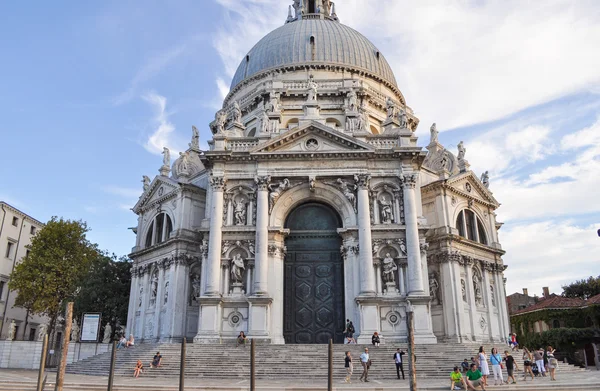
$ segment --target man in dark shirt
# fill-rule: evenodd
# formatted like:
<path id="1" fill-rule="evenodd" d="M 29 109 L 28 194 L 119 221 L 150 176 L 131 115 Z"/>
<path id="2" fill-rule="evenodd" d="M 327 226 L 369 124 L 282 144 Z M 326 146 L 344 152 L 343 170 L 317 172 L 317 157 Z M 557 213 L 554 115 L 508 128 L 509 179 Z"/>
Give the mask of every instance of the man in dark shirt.
<path id="1" fill-rule="evenodd" d="M 398 348 L 395 354 L 394 355 L 394 360 L 396 365 L 397 375 L 398 379 L 400 379 L 400 370 L 402 373 L 402 378 L 404 381 L 405 377 L 405 376 L 403 368 L 403 360 L 402 356 L 406 353 L 405 352 Z"/>
<path id="2" fill-rule="evenodd" d="M 507 351 L 504 351 L 505 355 L 504 359 L 505 363 L 506 361 L 507 375 L 508 373 L 507 384 L 509 379 L 512 379 L 513 384 L 517 383 L 515 378 L 514 377 L 514 369 L 519 370 L 517 365 L 514 359 L 511 354 Z"/>

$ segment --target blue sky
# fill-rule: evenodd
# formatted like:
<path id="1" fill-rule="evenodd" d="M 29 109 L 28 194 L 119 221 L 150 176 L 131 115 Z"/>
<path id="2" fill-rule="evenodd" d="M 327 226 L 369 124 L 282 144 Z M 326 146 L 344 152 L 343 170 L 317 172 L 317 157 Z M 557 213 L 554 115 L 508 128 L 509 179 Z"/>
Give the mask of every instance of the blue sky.
<path id="1" fill-rule="evenodd" d="M 158 174 L 162 145 L 180 151 L 188 142 L 193 124 L 200 129 L 203 141 L 211 135 L 207 125 L 213 118 L 240 60 L 263 35 L 284 23 L 291 0 L 122 1 L 94 2 L 37 2 L 35 6 L 21 2 L 3 2 L 0 6 L 0 87 L 0 129 L 2 140 L 0 198 L 43 221 L 54 215 L 86 220 L 92 228 L 89 238 L 112 252 L 126 255 L 134 244 L 134 235 L 126 229 L 136 225 L 136 216 L 129 210 L 141 193 L 141 176 Z M 474 172 L 490 171 L 492 191 L 502 204 L 497 218 L 506 223 L 500 232 L 507 265 L 508 293 L 527 287 L 540 295 L 542 285 L 557 291 L 567 281 L 600 273 L 600 241 L 595 232 L 600 226 L 600 52 L 600 4 L 594 1 L 561 1 L 525 3 L 520 1 L 382 1 L 337 0 L 337 12 L 342 22 L 362 32 L 380 48 L 390 63 L 406 99 L 422 121 L 418 131 L 421 146 L 427 144 L 429 124 L 437 121 L 441 141 L 452 149 L 463 139 Z"/>

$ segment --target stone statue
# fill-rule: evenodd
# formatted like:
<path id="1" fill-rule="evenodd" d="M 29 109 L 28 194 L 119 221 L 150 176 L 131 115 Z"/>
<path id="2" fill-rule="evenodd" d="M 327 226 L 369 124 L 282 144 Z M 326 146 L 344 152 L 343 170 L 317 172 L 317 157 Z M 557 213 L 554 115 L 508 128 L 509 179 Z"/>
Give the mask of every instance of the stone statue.
<path id="1" fill-rule="evenodd" d="M 317 102 L 318 85 L 314 80 L 314 78 L 311 74 L 308 84 L 308 97 L 307 101 L 310 102 Z"/>
<path id="2" fill-rule="evenodd" d="M 324 13 L 326 16 L 330 16 L 331 14 L 331 3 L 333 3 L 329 0 L 323 0 L 323 7 Z"/>
<path id="3" fill-rule="evenodd" d="M 190 147 L 195 149 L 199 149 L 199 133 L 198 129 L 194 126 L 192 126 L 192 132 L 193 134 L 191 142 L 189 145 Z"/>
<path id="4" fill-rule="evenodd" d="M 72 321 L 71 332 L 71 341 L 74 342 L 79 342 L 79 327 L 77 322 L 76 322 L 74 318 Z"/>
<path id="5" fill-rule="evenodd" d="M 233 245 L 230 240 L 227 240 L 223 242 L 222 247 L 222 254 L 226 254 Z"/>
<path id="6" fill-rule="evenodd" d="M 149 177 L 145 175 L 144 174 L 142 182 L 143 184 L 143 188 L 144 192 L 148 190 L 151 182 Z"/>
<path id="7" fill-rule="evenodd" d="M 384 195 L 379 201 L 380 206 L 380 210 L 381 222 L 385 224 L 391 224 L 394 218 L 392 208 L 392 203 L 391 199 L 389 199 Z"/>
<path id="8" fill-rule="evenodd" d="M 443 170 L 447 170 L 448 168 L 448 156 L 446 152 L 444 151 L 442 155 L 442 158 L 440 164 L 440 168 Z"/>
<path id="9" fill-rule="evenodd" d="M 243 274 L 245 270 L 244 260 L 239 253 L 234 256 L 231 262 L 231 281 L 234 283 L 243 283 Z"/>
<path id="10" fill-rule="evenodd" d="M 45 336 L 47 332 L 47 326 L 44 324 L 40 324 L 38 327 L 37 332 L 36 341 L 40 342 L 43 341 Z"/>
<path id="11" fill-rule="evenodd" d="M 269 197 L 269 211 L 271 212 L 275 204 L 283 192 L 285 192 L 290 186 L 290 181 L 286 178 L 276 184 L 269 184 L 268 189 L 270 190 Z"/>
<path id="12" fill-rule="evenodd" d="M 436 123 L 433 123 L 430 128 L 430 143 L 436 143 L 438 142 L 438 138 L 439 132 L 437 131 L 437 127 Z"/>
<path id="13" fill-rule="evenodd" d="M 490 285 L 490 290 L 491 300 L 492 306 L 496 306 L 495 294 L 493 285 Z"/>
<path id="14" fill-rule="evenodd" d="M 353 88 L 347 94 L 347 96 L 346 109 L 350 111 L 356 111 L 358 107 L 357 95 Z"/>
<path id="15" fill-rule="evenodd" d="M 263 110 L 260 117 L 261 121 L 261 128 L 260 132 L 264 134 L 265 133 L 269 133 L 270 129 L 270 120 L 266 110 Z"/>
<path id="16" fill-rule="evenodd" d="M 170 152 L 168 148 L 164 147 L 163 150 L 162 154 L 164 155 L 163 158 L 163 166 L 166 167 L 170 167 L 170 160 L 171 162 L 170 156 Z"/>
<path id="17" fill-rule="evenodd" d="M 9 325 L 7 341 L 12 341 L 15 339 L 16 335 L 16 324 L 14 318 Z"/>
<path id="18" fill-rule="evenodd" d="M 248 246 L 248 247 L 250 254 L 255 254 L 255 250 L 254 243 L 253 241 L 249 241 Z"/>
<path id="19" fill-rule="evenodd" d="M 483 303 L 483 299 L 481 287 L 479 279 L 475 274 L 473 277 L 473 286 L 475 297 L 475 301 L 478 306 L 481 306 Z"/>
<path id="20" fill-rule="evenodd" d="M 372 251 L 373 255 L 377 255 L 378 254 L 380 249 L 380 245 L 378 241 L 374 241 L 372 245 Z"/>
<path id="21" fill-rule="evenodd" d="M 359 129 L 362 130 L 368 131 L 369 129 L 370 117 L 365 103 L 364 101 L 361 105 L 360 110 L 360 114 L 361 114 L 360 118 Z"/>
<path id="22" fill-rule="evenodd" d="M 394 283 L 395 281 L 395 272 L 397 271 L 397 267 L 395 263 L 393 258 L 391 257 L 390 253 L 386 253 L 386 255 L 383 261 L 383 278 L 384 282 L 389 283 Z"/>
<path id="23" fill-rule="evenodd" d="M 167 304 L 168 303 L 169 293 L 169 281 L 167 281 L 165 282 L 164 291 L 164 299 L 163 304 Z"/>
<path id="24" fill-rule="evenodd" d="M 460 142 L 457 147 L 458 147 L 458 159 L 459 161 L 464 160 L 466 152 L 466 147 L 465 149 L 463 141 L 460 141 Z"/>
<path id="25" fill-rule="evenodd" d="M 407 251 L 406 244 L 404 239 L 401 239 L 399 242 L 399 246 L 401 251 L 403 255 L 407 255 Z"/>
<path id="26" fill-rule="evenodd" d="M 219 134 L 224 132 L 225 125 L 226 121 L 226 114 L 224 110 L 219 110 L 215 115 L 216 133 Z"/>
<path id="27" fill-rule="evenodd" d="M 112 328 L 110 324 L 108 324 L 105 326 L 102 343 L 110 343 L 111 339 L 112 332 Z"/>
<path id="28" fill-rule="evenodd" d="M 241 123 L 242 113 L 239 103 L 236 100 L 233 104 L 233 106 L 231 114 L 232 118 L 232 122 L 237 123 Z"/>
<path id="29" fill-rule="evenodd" d="M 398 115 L 399 127 L 402 129 L 408 129 L 408 117 L 405 110 L 404 109 L 400 109 L 398 113 Z"/>
<path id="30" fill-rule="evenodd" d="M 234 209 L 235 225 L 246 225 L 246 203 L 244 199 L 243 198 L 238 201 L 234 201 Z"/>
<path id="31" fill-rule="evenodd" d="M 393 100 L 389 97 L 388 97 L 386 101 L 387 117 L 388 119 L 392 119 L 395 115 L 396 111 L 396 106 Z"/>
<path id="32" fill-rule="evenodd" d="M 481 181 L 486 188 L 489 188 L 489 173 L 490 172 L 486 171 L 482 174 L 481 179 Z"/>
<path id="33" fill-rule="evenodd" d="M 429 293 L 432 298 L 432 302 L 436 304 L 440 304 L 439 295 L 439 284 L 436 277 L 435 273 L 431 273 L 429 277 Z"/>
<path id="34" fill-rule="evenodd" d="M 144 292 L 143 287 L 140 287 L 139 294 L 139 298 L 138 307 L 140 308 L 142 307 L 143 299 L 143 294 Z"/>
<path id="35" fill-rule="evenodd" d="M 357 187 L 357 185 L 353 184 L 349 184 L 341 178 L 338 178 L 336 182 L 337 185 L 344 195 L 353 206 L 354 210 L 357 211 L 357 201 L 356 196 L 354 192 L 356 191 Z"/>
<path id="36" fill-rule="evenodd" d="M 157 297 L 158 283 L 158 278 L 157 274 L 154 274 L 152 278 L 151 285 L 151 300 L 153 303 L 155 302 Z"/>
<path id="37" fill-rule="evenodd" d="M 180 152 L 180 160 L 177 167 L 177 174 L 180 175 L 189 175 L 189 153 L 187 152 Z"/>
<path id="38" fill-rule="evenodd" d="M 466 288 L 466 284 L 464 279 L 461 279 L 461 288 L 462 298 L 464 302 L 467 302 Z"/>
<path id="39" fill-rule="evenodd" d="M 191 285 L 191 293 L 190 302 L 195 302 L 200 295 L 201 284 L 201 280 L 199 275 L 195 274 L 192 278 Z"/>

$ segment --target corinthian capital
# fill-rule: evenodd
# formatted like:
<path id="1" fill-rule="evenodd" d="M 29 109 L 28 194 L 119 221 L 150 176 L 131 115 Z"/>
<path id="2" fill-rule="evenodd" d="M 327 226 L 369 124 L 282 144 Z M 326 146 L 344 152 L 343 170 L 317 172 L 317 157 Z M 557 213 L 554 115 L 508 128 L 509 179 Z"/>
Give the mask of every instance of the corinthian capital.
<path id="1" fill-rule="evenodd" d="M 416 186 L 418 178 L 418 174 L 414 173 L 412 174 L 405 174 L 400 178 L 403 186 L 408 189 L 414 189 Z"/>
<path id="2" fill-rule="evenodd" d="M 270 184 L 271 180 L 271 176 L 255 176 L 255 182 L 257 185 L 258 190 L 260 190 L 264 191 L 268 190 L 268 185 Z"/>
<path id="3" fill-rule="evenodd" d="M 360 190 L 369 190 L 371 176 L 367 174 L 356 174 L 354 177 L 356 184 Z"/>
<path id="4" fill-rule="evenodd" d="M 224 177 L 218 176 L 211 176 L 210 181 L 210 185 L 212 186 L 213 190 L 219 191 L 223 191 L 225 187 L 227 181 Z"/>

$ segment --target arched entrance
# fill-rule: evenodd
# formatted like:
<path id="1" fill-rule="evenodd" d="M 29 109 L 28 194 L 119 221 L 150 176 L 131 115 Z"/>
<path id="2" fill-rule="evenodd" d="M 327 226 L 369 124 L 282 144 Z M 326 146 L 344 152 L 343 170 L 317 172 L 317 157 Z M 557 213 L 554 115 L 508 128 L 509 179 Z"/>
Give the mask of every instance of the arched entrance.
<path id="1" fill-rule="evenodd" d="M 290 229 L 290 234 L 286 240 L 287 253 L 285 258 L 284 285 L 284 337 L 286 343 L 295 344 L 328 343 L 330 338 L 339 343 L 343 340 L 344 316 L 344 298 L 343 261 L 340 253 L 341 239 L 336 230 L 342 226 L 340 217 L 331 207 L 317 203 L 306 203 L 295 208 L 286 219 L 285 227 Z"/>

